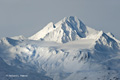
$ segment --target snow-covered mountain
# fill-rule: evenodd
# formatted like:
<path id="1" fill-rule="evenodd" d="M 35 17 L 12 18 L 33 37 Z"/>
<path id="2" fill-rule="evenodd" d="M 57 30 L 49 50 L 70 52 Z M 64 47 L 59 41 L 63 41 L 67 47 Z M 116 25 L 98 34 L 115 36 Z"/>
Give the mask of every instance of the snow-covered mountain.
<path id="1" fill-rule="evenodd" d="M 91 28 L 86 26 L 83 22 L 76 17 L 70 16 L 71 17 L 66 17 L 62 20 L 55 24 L 54 24 L 51 22 L 41 30 L 29 38 L 29 39 L 36 40 L 42 40 L 40 39 L 47 41 L 53 41 L 61 43 L 65 43 L 70 41 L 79 40 L 79 39 L 88 37 L 90 35 L 98 34 L 96 33 L 99 32 Z"/>
<path id="2" fill-rule="evenodd" d="M 41 30 L 32 36 L 28 38 L 26 38 L 22 36 L 17 36 L 9 38 L 10 37 L 2 38 L 0 41 L 0 74 L 1 80 L 34 80 L 85 80 L 120 80 L 120 41 L 115 38 L 112 33 L 106 33 L 102 31 L 98 31 L 87 26 L 80 20 L 76 17 L 70 16 L 71 17 L 66 17 L 62 20 L 55 24 L 51 22 Z M 19 75 L 27 75 L 27 77 L 22 77 Z M 11 78 L 10 75 L 14 75 Z"/>

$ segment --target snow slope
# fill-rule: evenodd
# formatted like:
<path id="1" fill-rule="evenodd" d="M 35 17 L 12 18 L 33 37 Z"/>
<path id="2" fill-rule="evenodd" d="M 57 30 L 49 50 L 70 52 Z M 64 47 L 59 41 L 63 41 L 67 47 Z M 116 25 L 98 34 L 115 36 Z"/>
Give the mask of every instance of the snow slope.
<path id="1" fill-rule="evenodd" d="M 41 39 L 47 41 L 54 41 L 60 43 L 65 43 L 70 41 L 79 40 L 79 39 L 87 37 L 88 35 L 92 36 L 88 38 L 94 38 L 94 36 L 97 32 L 97 31 L 93 29 L 86 26 L 85 25 L 83 22 L 76 17 L 70 16 L 71 17 L 66 17 L 62 20 L 55 24 L 51 23 L 53 22 L 50 23 L 41 30 L 29 38 L 30 39 L 35 40 L 39 40 Z"/>
<path id="2" fill-rule="evenodd" d="M 107 34 L 102 31 L 98 31 L 86 26 L 76 17 L 70 16 L 71 17 L 66 17 L 62 20 L 55 24 L 51 23 L 50 23 L 45 27 L 37 33 L 31 37 L 27 38 L 22 37 L 24 36 L 19 36 L 8 38 L 8 37 L 0 39 L 0 76 L 2 80 L 34 80 L 85 80 L 120 80 L 120 50 L 120 45 L 119 40 L 118 40 L 113 36 L 112 35 L 107 33 Z M 29 75 L 26 77 L 7 77 L 5 76 L 10 74 L 23 75 Z"/>

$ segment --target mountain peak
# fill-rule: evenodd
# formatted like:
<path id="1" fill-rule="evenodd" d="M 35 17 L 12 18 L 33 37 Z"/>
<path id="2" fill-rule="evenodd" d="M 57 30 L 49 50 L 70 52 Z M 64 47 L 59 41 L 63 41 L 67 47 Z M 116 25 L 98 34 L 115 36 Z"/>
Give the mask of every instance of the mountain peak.
<path id="1" fill-rule="evenodd" d="M 78 40 L 84 38 L 95 39 L 99 40 L 98 39 L 105 34 L 103 31 L 98 31 L 89 27 L 88 27 L 79 19 L 75 16 L 68 16 L 70 17 L 66 17 L 55 24 L 52 22 L 51 22 L 47 25 L 41 30 L 29 38 L 29 39 L 36 40 L 52 41 L 60 43 L 65 43 L 71 41 Z"/>
<path id="2" fill-rule="evenodd" d="M 47 41 L 53 41 L 61 43 L 65 43 L 70 41 L 77 40 L 81 38 L 85 38 L 87 35 L 87 28 L 84 23 L 75 16 L 76 17 L 72 16 L 69 16 L 71 17 L 66 17 L 60 21 L 58 23 L 54 24 L 51 22 L 41 30 L 37 33 L 29 38 L 29 39 L 36 40 L 42 40 L 40 39 Z"/>
<path id="3" fill-rule="evenodd" d="M 67 17 L 64 17 L 63 21 L 68 21 L 78 19 L 76 16 L 71 16 Z"/>
<path id="4" fill-rule="evenodd" d="M 29 80 L 33 80 L 31 79 L 37 80 L 41 79 L 42 80 L 99 80 L 114 80 L 112 79 L 116 80 L 120 79 L 119 74 L 120 76 L 120 63 L 119 65 L 120 59 L 120 45 L 112 35 L 113 34 L 107 34 L 102 31 L 98 31 L 89 27 L 88 27 L 81 22 L 77 17 L 73 17 L 69 16 L 71 17 L 66 17 L 57 23 L 55 25 L 52 21 L 41 30 L 31 37 L 29 38 L 33 40 L 30 40 L 21 36 L 17 36 L 9 38 L 10 37 L 6 37 L 1 40 L 0 41 L 0 76 L 2 80 L 10 80 L 12 79 L 17 80 L 15 79 L 20 80 L 21 78 L 16 77 L 16 78 L 5 76 L 5 74 L 29 74 L 27 78 Z M 26 77 L 21 79 L 26 80 Z M 39 40 L 37 41 L 34 40 Z M 51 41 L 49 42 L 46 41 Z M 66 43 L 64 44 L 61 43 Z"/>
<path id="5" fill-rule="evenodd" d="M 85 27 L 85 25 L 80 19 L 75 16 L 68 16 L 70 17 L 65 17 L 60 21 L 57 23 L 56 22 L 56 26 L 58 23 L 59 25 L 62 24 L 66 24 L 64 23 L 68 24 L 69 27 L 70 24 L 75 27 L 82 27 L 80 26 Z M 77 26 L 76 26 L 77 24 L 81 24 Z"/>

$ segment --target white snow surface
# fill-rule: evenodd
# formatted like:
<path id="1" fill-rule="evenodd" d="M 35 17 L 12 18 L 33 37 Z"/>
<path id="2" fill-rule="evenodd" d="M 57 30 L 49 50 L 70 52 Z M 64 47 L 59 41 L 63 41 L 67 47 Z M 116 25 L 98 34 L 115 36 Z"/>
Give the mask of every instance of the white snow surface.
<path id="1" fill-rule="evenodd" d="M 51 23 L 53 22 L 50 23 L 41 30 L 29 38 L 29 39 L 36 40 L 42 40 L 40 39 L 47 41 L 54 41 L 60 43 L 65 43 L 70 41 L 79 40 L 79 39 L 88 37 L 89 38 L 95 38 L 96 34 L 100 31 L 97 31 L 91 28 L 86 26 L 83 22 L 76 17 L 70 16 L 71 17 L 66 17 L 62 20 L 55 24 Z"/>
<path id="2" fill-rule="evenodd" d="M 105 33 L 102 31 L 98 31 L 86 26 L 85 25 L 85 24 L 76 17 L 70 16 L 71 17 L 66 17 L 62 20 L 55 24 L 51 22 L 45 27 L 37 33 L 34 35 L 28 38 L 22 37 L 24 36 L 19 36 L 2 38 L 0 41 L 0 80 L 120 80 L 120 41 L 116 39 L 113 35 L 109 33 Z M 9 77 L 5 75 L 27 75 L 27 77 Z"/>

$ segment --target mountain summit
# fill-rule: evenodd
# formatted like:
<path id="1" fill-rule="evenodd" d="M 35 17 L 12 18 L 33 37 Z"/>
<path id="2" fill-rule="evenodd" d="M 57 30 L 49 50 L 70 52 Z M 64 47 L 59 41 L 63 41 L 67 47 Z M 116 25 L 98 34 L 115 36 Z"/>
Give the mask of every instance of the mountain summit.
<path id="1" fill-rule="evenodd" d="M 54 22 L 51 22 L 41 30 L 32 36 L 28 38 L 34 40 L 52 41 L 59 43 L 66 43 L 71 41 L 75 41 L 77 40 L 79 41 L 83 39 L 85 40 L 89 40 L 92 41 L 91 44 L 91 46 L 98 50 L 105 50 L 118 49 L 119 44 L 116 43 L 118 42 L 116 38 L 110 33 L 105 33 L 102 31 L 98 31 L 87 26 L 79 19 L 77 17 L 71 16 L 70 17 L 66 17 L 55 24 L 52 23 Z"/>
<path id="2" fill-rule="evenodd" d="M 91 28 L 85 25 L 81 20 L 76 17 L 70 16 L 71 17 L 66 17 L 60 21 L 55 24 L 52 23 L 54 22 L 51 22 L 41 30 L 32 36 L 28 38 L 22 37 L 24 36 L 6 37 L 1 39 L 0 42 L 0 80 L 34 80 L 85 80 L 119 80 L 120 78 L 120 41 L 116 39 L 112 33 L 106 33 L 102 31 L 98 31 Z M 22 77 L 18 75 L 24 75 L 28 77 Z M 10 76 L 12 75 L 13 77 Z"/>
<path id="3" fill-rule="evenodd" d="M 76 17 L 72 16 L 68 17 L 66 17 L 60 21 L 58 23 L 54 24 L 51 22 L 41 30 L 29 38 L 29 39 L 36 40 L 42 40 L 40 39 L 47 41 L 54 41 L 60 43 L 65 43 L 70 41 L 79 40 L 79 39 L 88 37 L 88 35 L 91 35 L 97 33 L 97 31 L 93 29 L 86 26 L 81 20 Z"/>

